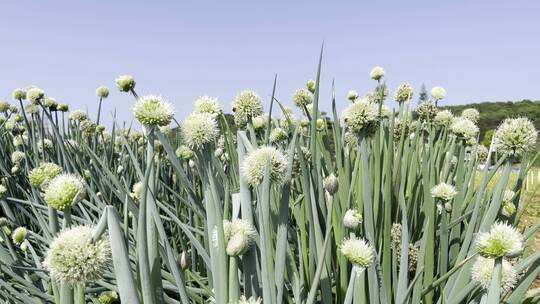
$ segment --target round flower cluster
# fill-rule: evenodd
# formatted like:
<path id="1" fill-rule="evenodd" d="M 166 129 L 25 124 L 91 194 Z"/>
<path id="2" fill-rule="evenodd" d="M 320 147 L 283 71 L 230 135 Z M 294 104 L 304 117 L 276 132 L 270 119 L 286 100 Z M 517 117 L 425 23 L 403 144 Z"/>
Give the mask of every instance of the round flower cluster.
<path id="1" fill-rule="evenodd" d="M 298 89 L 293 95 L 293 100 L 296 106 L 302 108 L 313 102 L 313 95 L 309 90 L 305 89 Z"/>
<path id="2" fill-rule="evenodd" d="M 85 120 L 88 119 L 87 113 L 81 110 L 76 110 L 69 113 L 69 119 L 71 120 L 78 121 L 80 122 Z"/>
<path id="3" fill-rule="evenodd" d="M 64 103 L 62 103 L 58 105 L 58 110 L 62 112 L 66 112 L 69 111 L 69 105 Z"/>
<path id="4" fill-rule="evenodd" d="M 121 75 L 123 76 L 119 76 L 115 81 L 118 88 L 120 92 L 128 92 L 132 91 L 135 87 L 136 83 L 134 79 L 131 75 Z"/>
<path id="5" fill-rule="evenodd" d="M 445 98 L 446 96 L 446 90 L 443 88 L 439 86 L 438 86 L 431 88 L 431 95 L 433 99 L 437 100 L 441 100 Z"/>
<path id="6" fill-rule="evenodd" d="M 353 209 L 348 209 L 345 213 L 343 217 L 343 223 L 346 228 L 352 229 L 356 229 L 362 222 L 362 216 L 357 210 Z"/>
<path id="7" fill-rule="evenodd" d="M 49 109 L 52 111 L 56 111 L 58 104 L 55 98 L 49 97 L 43 99 L 43 105 L 44 107 Z"/>
<path id="8" fill-rule="evenodd" d="M 109 95 L 109 89 L 105 86 L 101 86 L 96 89 L 96 93 L 97 97 L 103 98 L 107 98 Z"/>
<path id="9" fill-rule="evenodd" d="M 222 113 L 223 111 L 221 103 L 218 100 L 218 98 L 214 98 L 207 96 L 201 96 L 195 100 L 194 107 L 194 113 L 204 113 L 213 114 L 217 115 Z"/>
<path id="10" fill-rule="evenodd" d="M 355 133 L 359 133 L 363 131 L 369 134 L 373 133 L 376 129 L 378 125 L 380 117 L 379 114 L 379 108 L 378 104 L 373 103 L 363 100 L 359 100 L 352 104 L 345 109 L 342 113 L 341 120 L 343 125 L 349 130 Z"/>
<path id="11" fill-rule="evenodd" d="M 43 263 L 53 279 L 58 281 L 76 284 L 77 283 L 95 282 L 101 279 L 106 271 L 109 267 L 111 258 L 110 245 L 108 239 L 103 237 L 96 240 L 92 240 L 93 228 L 86 226 L 78 226 L 61 232 L 52 242 L 47 252 Z"/>
<path id="12" fill-rule="evenodd" d="M 433 121 L 436 126 L 443 127 L 448 127 L 452 122 L 454 118 L 454 117 L 451 111 L 447 110 L 443 110 L 443 111 L 438 112 L 435 116 Z"/>
<path id="13" fill-rule="evenodd" d="M 96 131 L 96 129 L 97 125 L 93 122 L 92 121 L 87 119 L 88 120 L 85 120 L 80 123 L 80 127 L 81 131 L 87 135 L 92 134 Z"/>
<path id="14" fill-rule="evenodd" d="M 254 130 L 258 131 L 263 129 L 267 126 L 269 115 L 266 113 L 264 113 L 260 115 L 253 118 L 252 121 L 254 129 Z"/>
<path id="15" fill-rule="evenodd" d="M 281 128 L 278 128 L 280 127 L 272 129 L 272 130 L 269 138 L 271 143 L 278 143 L 284 141 L 288 138 L 288 135 L 286 131 Z"/>
<path id="16" fill-rule="evenodd" d="M 11 156 L 11 161 L 15 164 L 20 164 L 25 160 L 26 156 L 24 152 L 20 151 L 14 151 Z"/>
<path id="17" fill-rule="evenodd" d="M 194 153 L 193 152 L 193 151 L 186 146 L 184 145 L 183 145 L 179 147 L 178 148 L 176 151 L 176 155 L 181 159 L 186 160 L 192 158 Z"/>
<path id="18" fill-rule="evenodd" d="M 426 101 L 425 102 L 421 102 L 418 106 L 416 110 L 419 120 L 425 122 L 429 122 L 433 121 L 438 112 L 438 109 L 434 102 Z"/>
<path id="19" fill-rule="evenodd" d="M 11 104 L 10 106 L 9 102 L 5 101 L 0 101 L 0 113 L 6 113 L 10 110 Z"/>
<path id="20" fill-rule="evenodd" d="M 16 88 L 12 93 L 12 98 L 15 100 L 25 100 L 26 98 L 26 90 L 21 88 Z"/>
<path id="21" fill-rule="evenodd" d="M 494 143 L 496 151 L 511 156 L 520 157 L 534 150 L 536 146 L 537 138 L 538 133 L 533 124 L 529 119 L 522 117 L 519 118 L 505 119 L 501 125 L 497 129 L 494 135 Z"/>
<path id="22" fill-rule="evenodd" d="M 306 86 L 308 90 L 312 93 L 316 92 L 315 91 L 316 86 L 316 82 L 313 80 L 311 79 L 307 81 Z"/>
<path id="23" fill-rule="evenodd" d="M 362 268 L 368 268 L 372 264 L 374 256 L 374 250 L 371 245 L 367 243 L 364 239 L 358 238 L 355 236 L 351 236 L 350 238 L 344 239 L 339 248 L 341 253 L 355 266 Z"/>
<path id="24" fill-rule="evenodd" d="M 269 163 L 270 180 L 277 184 L 281 184 L 284 179 L 288 164 L 288 160 L 284 154 L 275 148 L 268 146 L 264 146 L 250 152 L 244 160 L 241 167 L 241 174 L 245 181 L 252 186 L 256 186 L 262 183 L 265 173 L 266 164 Z"/>
<path id="25" fill-rule="evenodd" d="M 480 115 L 479 111 L 473 108 L 468 108 L 463 110 L 461 116 L 466 118 L 472 121 L 472 122 L 477 123 L 480 117 Z"/>
<path id="26" fill-rule="evenodd" d="M 182 124 L 182 131 L 183 137 L 187 145 L 192 149 L 197 149 L 202 147 L 206 144 L 213 142 L 219 135 L 219 130 L 218 125 L 213 114 L 205 113 L 193 113 L 184 120 Z"/>
<path id="27" fill-rule="evenodd" d="M 454 186 L 444 183 L 440 183 L 432 188 L 431 190 L 431 194 L 433 198 L 438 199 L 445 202 L 451 201 L 457 193 L 457 192 Z"/>
<path id="28" fill-rule="evenodd" d="M 337 193 L 339 185 L 339 180 L 333 173 L 329 175 L 323 180 L 323 186 L 326 191 L 331 195 Z"/>
<path id="29" fill-rule="evenodd" d="M 522 253 L 523 247 L 523 236 L 517 229 L 505 223 L 494 223 L 489 232 L 482 232 L 478 234 L 476 242 L 476 247 L 482 256 L 491 258 L 506 257 L 514 257 Z"/>
<path id="30" fill-rule="evenodd" d="M 396 91 L 394 96 L 394 100 L 399 103 L 402 103 L 407 102 L 411 100 L 413 95 L 413 89 L 411 85 L 406 83 L 399 86 Z"/>
<path id="31" fill-rule="evenodd" d="M 164 126 L 170 124 L 174 115 L 174 108 L 169 102 L 165 101 L 162 97 L 153 95 L 147 95 L 138 99 L 135 104 L 133 108 L 134 115 L 140 123 L 146 126 Z"/>
<path id="32" fill-rule="evenodd" d="M 43 189 L 51 180 L 63 172 L 62 168 L 57 165 L 53 163 L 42 163 L 39 167 L 32 169 L 29 173 L 29 178 L 30 184 L 37 188 Z"/>
<path id="33" fill-rule="evenodd" d="M 142 182 L 136 182 L 132 187 L 132 194 L 131 196 L 137 200 L 141 201 L 143 194 L 144 190 Z"/>
<path id="34" fill-rule="evenodd" d="M 494 268 L 495 264 L 495 260 L 491 258 L 486 258 L 479 255 L 476 260 L 471 269 L 471 279 L 485 289 L 489 289 L 491 282 Z M 511 263 L 503 259 L 502 262 L 502 271 L 501 286 L 502 292 L 507 292 L 511 290 L 515 285 L 517 281 L 517 274 L 514 268 Z"/>
<path id="35" fill-rule="evenodd" d="M 30 103 L 34 104 L 38 102 L 42 99 L 43 99 L 45 94 L 44 91 L 38 88 L 34 87 L 32 87 L 26 91 L 26 98 Z"/>
<path id="36" fill-rule="evenodd" d="M 351 102 L 355 102 L 359 97 L 359 96 L 358 92 L 354 90 L 350 90 L 347 94 L 347 99 L 351 101 Z"/>
<path id="37" fill-rule="evenodd" d="M 245 127 L 249 119 L 261 115 L 263 112 L 263 108 L 262 101 L 260 97 L 256 92 L 247 90 L 239 93 L 235 98 L 232 105 L 232 109 L 234 113 L 235 122 L 237 126 L 241 127 Z"/>
<path id="38" fill-rule="evenodd" d="M 370 73 L 370 77 L 375 80 L 379 80 L 384 77 L 385 73 L 385 70 L 381 67 L 377 66 L 373 68 L 372 69 Z"/>
<path id="39" fill-rule="evenodd" d="M 242 219 L 236 219 L 233 221 L 224 220 L 223 223 L 224 239 L 226 246 L 226 251 L 229 256 L 238 256 L 244 254 L 250 247 L 254 243 L 257 236 L 257 232 L 253 225 L 247 221 Z M 213 243 L 214 247 L 218 247 L 218 242 L 217 229 L 214 229 L 213 238 Z"/>
<path id="40" fill-rule="evenodd" d="M 467 141 L 470 140 L 475 139 L 479 131 L 479 129 L 475 123 L 468 119 L 463 117 L 459 117 L 454 119 L 450 127 L 451 132 L 459 138 Z"/>
<path id="41" fill-rule="evenodd" d="M 35 104 L 28 104 L 27 106 L 26 104 L 25 111 L 26 113 L 32 115 L 30 114 L 35 114 L 39 112 L 39 106 Z"/>
<path id="42" fill-rule="evenodd" d="M 64 210 L 71 207 L 82 200 L 83 200 L 86 194 L 83 183 L 80 177 L 72 174 L 60 174 L 51 180 L 44 190 L 43 196 L 46 203 L 51 207 L 57 210 Z"/>

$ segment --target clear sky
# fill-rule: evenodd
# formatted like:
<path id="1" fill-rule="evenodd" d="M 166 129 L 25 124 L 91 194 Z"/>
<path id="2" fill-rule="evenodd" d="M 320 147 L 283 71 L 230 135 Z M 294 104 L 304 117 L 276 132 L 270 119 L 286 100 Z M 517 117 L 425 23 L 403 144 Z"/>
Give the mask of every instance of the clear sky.
<path id="1" fill-rule="evenodd" d="M 278 74 L 277 99 L 290 104 L 293 91 L 315 76 L 320 47 L 325 42 L 321 89 L 321 108 L 330 109 L 330 83 L 335 80 L 339 108 L 345 107 L 347 90 L 356 89 L 362 94 L 373 88 L 374 82 L 368 78 L 371 67 L 378 65 L 386 68 L 388 84 L 392 93 L 399 83 L 410 82 L 418 92 L 422 82 L 429 88 L 441 84 L 449 93 L 442 104 L 454 104 L 492 100 L 540 99 L 540 1 L 380 1 L 361 4 L 357 1 L 218 1 L 52 1 L 2 1 L 0 5 L 0 99 L 9 99 L 14 88 L 35 84 L 57 100 L 94 113 L 96 106 L 95 88 L 101 84 L 111 87 L 111 94 L 104 107 L 105 115 L 116 109 L 121 120 L 131 120 L 132 98 L 115 90 L 114 78 L 122 74 L 131 74 L 136 78 L 138 94 L 161 94 L 175 105 L 178 120 L 190 113 L 194 98 L 201 95 L 218 96 L 229 112 L 231 100 L 242 89 L 255 89 L 268 102 L 274 76 Z"/>

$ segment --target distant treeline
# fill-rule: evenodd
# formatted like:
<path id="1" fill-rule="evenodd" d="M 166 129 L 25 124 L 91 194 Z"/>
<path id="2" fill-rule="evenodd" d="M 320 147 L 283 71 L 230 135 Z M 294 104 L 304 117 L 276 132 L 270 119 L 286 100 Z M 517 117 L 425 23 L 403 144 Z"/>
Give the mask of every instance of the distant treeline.
<path id="1" fill-rule="evenodd" d="M 505 118 L 522 116 L 527 117 L 532 121 L 537 129 L 540 130 L 540 100 L 533 101 L 526 99 L 525 100 L 514 102 L 510 101 L 502 102 L 485 102 L 460 105 L 446 106 L 442 107 L 452 111 L 455 115 L 459 115 L 461 111 L 467 108 L 476 108 L 480 113 L 480 119 L 478 125 L 481 131 L 480 137 L 480 141 L 485 144 L 490 142 L 493 131 Z"/>

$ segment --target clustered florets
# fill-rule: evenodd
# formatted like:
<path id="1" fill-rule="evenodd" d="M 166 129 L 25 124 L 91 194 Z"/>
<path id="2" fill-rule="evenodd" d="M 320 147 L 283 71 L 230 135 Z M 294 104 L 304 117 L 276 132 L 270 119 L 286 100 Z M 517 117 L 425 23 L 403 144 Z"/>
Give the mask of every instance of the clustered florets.
<path id="1" fill-rule="evenodd" d="M 138 119 L 140 123 L 146 126 L 165 126 L 170 124 L 174 115 L 174 108 L 170 103 L 159 96 L 151 95 L 147 95 L 138 99 L 135 104 L 133 108 L 134 116 Z"/>
<path id="2" fill-rule="evenodd" d="M 501 125 L 497 129 L 494 135 L 494 144 L 497 152 L 511 156 L 520 157 L 532 151 L 536 147 L 537 137 L 538 133 L 533 124 L 529 119 L 522 117 L 519 118 L 505 119 Z"/>
<path id="3" fill-rule="evenodd" d="M 107 238 L 103 237 L 96 240 L 92 240 L 93 228 L 86 226 L 79 226 L 63 231 L 52 241 L 43 263 L 53 279 L 61 282 L 78 283 L 94 282 L 100 280 L 109 266 L 111 258 L 110 246 Z"/>
<path id="4" fill-rule="evenodd" d="M 183 137 L 187 145 L 192 149 L 198 149 L 207 144 L 212 142 L 216 140 L 219 135 L 219 130 L 217 122 L 213 114 L 205 113 L 194 113 L 189 116 L 183 121 L 181 130 L 182 130 Z"/>
<path id="5" fill-rule="evenodd" d="M 285 155 L 274 147 L 264 146 L 249 153 L 242 163 L 241 170 L 242 176 L 247 183 L 253 186 L 256 186 L 262 183 L 265 173 L 266 164 L 269 163 L 270 180 L 277 184 L 281 184 L 284 179 L 288 163 L 288 161 Z"/>

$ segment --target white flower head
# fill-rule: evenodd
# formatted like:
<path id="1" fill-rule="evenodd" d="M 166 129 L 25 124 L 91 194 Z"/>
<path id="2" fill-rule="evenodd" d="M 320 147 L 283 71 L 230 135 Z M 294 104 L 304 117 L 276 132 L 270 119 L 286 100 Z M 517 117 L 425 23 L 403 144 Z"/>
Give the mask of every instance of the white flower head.
<path id="1" fill-rule="evenodd" d="M 471 277 L 472 281 L 476 282 L 484 289 L 489 289 L 491 282 L 494 268 L 495 264 L 495 260 L 491 258 L 486 258 L 479 255 L 476 260 L 471 269 Z M 515 285 L 517 281 L 517 274 L 514 268 L 511 263 L 503 259 L 502 262 L 502 273 L 501 286 L 502 292 L 507 292 L 511 290 Z"/>
<path id="2" fill-rule="evenodd" d="M 385 70 L 381 67 L 377 66 L 373 68 L 372 69 L 370 73 L 370 77 L 375 80 L 379 80 L 384 77 L 385 73 Z"/>
<path id="3" fill-rule="evenodd" d="M 346 228 L 352 229 L 356 229 L 362 222 L 362 216 L 357 210 L 353 209 L 348 209 L 345 213 L 343 217 L 343 223 Z"/>
<path id="4" fill-rule="evenodd" d="M 117 87 L 118 88 L 120 92 L 129 92 L 135 88 L 136 83 L 132 75 L 122 75 L 115 79 Z"/>
<path id="5" fill-rule="evenodd" d="M 226 251 L 229 256 L 238 256 L 244 254 L 250 247 L 254 243 L 257 236 L 257 232 L 254 226 L 247 221 L 242 219 L 237 219 L 231 222 L 228 238 L 226 241 Z"/>
<path id="6" fill-rule="evenodd" d="M 332 195 L 336 193 L 338 193 L 337 192 L 339 188 L 339 179 L 332 173 L 326 177 L 323 181 L 323 186 L 326 191 L 328 191 L 328 193 Z"/>
<path id="7" fill-rule="evenodd" d="M 184 120 L 182 124 L 182 131 L 183 137 L 187 145 L 192 149 L 197 149 L 202 147 L 206 144 L 210 143 L 216 140 L 219 135 L 219 130 L 217 122 L 215 119 L 215 115 L 207 113 L 193 113 Z"/>
<path id="8" fill-rule="evenodd" d="M 355 236 L 350 236 L 352 237 L 344 239 L 339 248 L 341 253 L 355 266 L 362 268 L 368 268 L 372 264 L 374 256 L 374 251 L 373 247 L 364 240 Z"/>
<path id="9" fill-rule="evenodd" d="M 93 228 L 86 226 L 79 226 L 63 231 L 52 241 L 43 263 L 46 269 L 48 269 L 52 278 L 57 281 L 72 283 L 79 283 L 94 282 L 100 280 L 110 265 L 111 258 L 111 254 L 109 242 L 106 237 L 102 237 L 94 241 L 92 240 Z"/>
<path id="10" fill-rule="evenodd" d="M 478 127 L 475 123 L 468 119 L 463 117 L 456 117 L 453 121 L 450 127 L 451 132 L 459 138 L 466 140 L 475 139 L 479 131 Z"/>
<path id="11" fill-rule="evenodd" d="M 109 89 L 105 86 L 101 86 L 96 89 L 96 96 L 104 99 L 108 97 L 109 95 Z"/>
<path id="12" fill-rule="evenodd" d="M 80 122 L 85 120 L 88 119 L 87 113 L 81 110 L 75 110 L 69 113 L 69 119 L 72 120 L 78 121 Z"/>
<path id="13" fill-rule="evenodd" d="M 308 80 L 306 84 L 306 88 L 312 93 L 316 92 L 315 91 L 316 86 L 316 82 L 314 80 L 310 79 L 311 80 Z"/>
<path id="14" fill-rule="evenodd" d="M 466 118 L 470 120 L 475 123 L 478 123 L 479 117 L 480 119 L 480 115 L 479 111 L 474 108 L 467 108 L 462 111 L 461 116 Z"/>
<path id="15" fill-rule="evenodd" d="M 239 93 L 235 98 L 233 102 L 232 107 L 234 113 L 236 126 L 243 127 L 247 124 L 249 118 L 252 118 L 261 115 L 263 111 L 262 99 L 260 97 L 256 92 L 247 90 Z"/>
<path id="16" fill-rule="evenodd" d="M 380 119 L 379 114 L 379 108 L 378 104 L 369 102 L 364 100 L 358 100 L 346 108 L 342 113 L 341 118 L 342 124 L 346 127 L 351 131 L 355 133 L 360 133 L 361 131 L 365 131 L 369 133 L 373 132 L 377 127 Z"/>
<path id="17" fill-rule="evenodd" d="M 429 122 L 433 121 L 439 110 L 438 109 L 435 103 L 430 101 L 424 101 L 426 102 L 421 102 L 418 106 L 416 110 L 417 113 L 420 121 L 429 121 Z"/>
<path id="18" fill-rule="evenodd" d="M 394 100 L 399 103 L 402 103 L 407 102 L 411 100 L 413 95 L 413 89 L 411 85 L 407 83 L 400 85 L 396 91 L 394 96 Z"/>
<path id="19" fill-rule="evenodd" d="M 351 102 L 355 102 L 359 97 L 359 96 L 358 92 L 354 90 L 350 90 L 347 94 L 347 99 L 351 101 Z"/>
<path id="20" fill-rule="evenodd" d="M 446 96 L 446 90 L 443 88 L 439 86 L 438 86 L 431 88 L 431 95 L 433 99 L 437 100 L 441 100 L 445 98 Z"/>
<path id="21" fill-rule="evenodd" d="M 296 106 L 302 108 L 313 102 L 313 95 L 309 90 L 305 89 L 298 89 L 293 95 L 293 100 Z"/>
<path id="22" fill-rule="evenodd" d="M 25 100 L 26 98 L 26 90 L 22 88 L 16 88 L 12 93 L 12 98 L 15 100 Z"/>
<path id="23" fill-rule="evenodd" d="M 513 257 L 521 254 L 523 247 L 523 235 L 515 228 L 505 223 L 494 223 L 489 232 L 481 232 L 477 235 L 476 244 L 477 249 L 482 256 L 491 258 L 506 257 Z"/>
<path id="24" fill-rule="evenodd" d="M 51 207 L 57 210 L 64 210 L 71 207 L 85 198 L 86 193 L 82 179 L 78 176 L 71 174 L 60 174 L 51 180 L 45 188 L 43 196 L 46 203 Z"/>
<path id="25" fill-rule="evenodd" d="M 252 121 L 254 129 L 257 131 L 264 129 L 267 125 L 269 117 L 270 116 L 266 113 L 264 113 L 260 115 L 253 118 Z"/>
<path id="26" fill-rule="evenodd" d="M 442 110 L 436 114 L 433 121 L 436 126 L 443 127 L 447 127 L 451 124 L 454 119 L 454 116 L 451 111 L 447 110 Z"/>
<path id="27" fill-rule="evenodd" d="M 213 114 L 217 115 L 222 113 L 223 112 L 223 108 L 221 104 L 218 99 L 219 98 L 214 98 L 207 96 L 200 96 L 202 97 L 197 98 L 195 102 L 195 108 L 194 112 L 197 113 L 206 113 Z"/>
<path id="28" fill-rule="evenodd" d="M 20 151 L 14 151 L 11 155 L 11 161 L 15 164 L 19 164 L 23 162 L 26 158 L 26 154 L 24 152 Z"/>
<path id="29" fill-rule="evenodd" d="M 287 132 L 281 128 L 278 127 L 273 129 L 272 130 L 269 138 L 271 143 L 278 143 L 287 140 L 288 136 Z"/>
<path id="30" fill-rule="evenodd" d="M 53 163 L 42 163 L 39 167 L 32 169 L 29 173 L 29 178 L 30 184 L 38 188 L 42 189 L 54 178 L 63 172 L 61 167 Z"/>
<path id="31" fill-rule="evenodd" d="M 36 87 L 32 87 L 26 91 L 26 98 L 30 103 L 34 104 L 38 102 L 42 99 L 43 99 L 45 94 L 44 91 Z"/>
<path id="32" fill-rule="evenodd" d="M 538 133 L 533 124 L 528 118 L 521 117 L 517 118 L 505 119 L 501 125 L 497 129 L 494 135 L 494 143 L 496 151 L 511 156 L 520 157 L 534 150 L 536 146 Z"/>
<path id="33" fill-rule="evenodd" d="M 133 111 L 134 115 L 138 120 L 142 124 L 146 126 L 164 126 L 170 124 L 174 115 L 174 108 L 170 103 L 159 96 L 151 95 L 147 95 L 138 99 L 133 107 Z"/>
<path id="34" fill-rule="evenodd" d="M 444 183 L 440 183 L 432 188 L 431 190 L 431 194 L 433 198 L 443 200 L 441 201 L 447 202 L 452 200 L 457 193 L 457 192 L 454 186 Z"/>
<path id="35" fill-rule="evenodd" d="M 269 164 L 270 180 L 277 184 L 281 184 L 284 179 L 288 164 L 287 157 L 281 152 L 273 147 L 267 146 L 263 146 L 250 152 L 244 160 L 241 167 L 241 174 L 245 181 L 252 186 L 256 186 L 262 183 L 264 177 L 267 161 Z"/>

